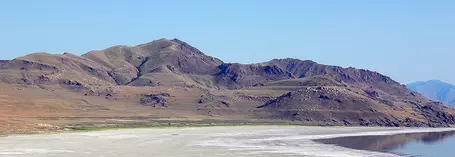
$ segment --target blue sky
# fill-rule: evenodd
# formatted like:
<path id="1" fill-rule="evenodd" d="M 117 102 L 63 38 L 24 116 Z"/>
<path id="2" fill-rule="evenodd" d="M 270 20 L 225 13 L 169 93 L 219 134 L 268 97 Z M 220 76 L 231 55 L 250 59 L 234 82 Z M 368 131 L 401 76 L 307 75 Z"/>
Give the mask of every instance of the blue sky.
<path id="1" fill-rule="evenodd" d="M 438 79 L 455 84 L 455 74 L 451 71 L 455 64 L 455 1 L 401 0 L 379 0 L 375 1 L 355 0 L 333 1 L 323 0 L 228 0 L 224 1 L 204 0 L 143 1 L 139 0 L 80 0 L 76 1 L 64 0 L 42 0 L 38 1 L 22 0 L 6 1 L 0 1 L 0 59 L 9 59 L 35 52 L 63 53 L 70 52 L 79 55 L 94 49 L 102 49 L 115 45 L 135 45 L 162 38 L 179 38 L 200 49 L 209 55 L 217 57 L 227 62 L 253 63 L 267 61 L 274 58 L 284 58 L 289 57 L 313 60 L 320 63 L 347 67 L 349 66 L 373 70 L 385 74 L 402 83 L 407 83 L 420 80 Z"/>

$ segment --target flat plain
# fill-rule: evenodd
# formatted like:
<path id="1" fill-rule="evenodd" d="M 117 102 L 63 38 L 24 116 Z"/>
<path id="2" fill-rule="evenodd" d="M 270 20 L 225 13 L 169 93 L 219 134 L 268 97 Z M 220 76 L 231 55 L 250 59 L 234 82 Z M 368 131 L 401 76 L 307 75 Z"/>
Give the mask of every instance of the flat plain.
<path id="1" fill-rule="evenodd" d="M 350 156 L 391 157 L 398 156 L 394 154 L 349 149 L 333 145 L 327 145 L 312 141 L 316 139 L 350 136 L 377 135 L 388 135 L 395 134 L 455 130 L 451 128 L 398 128 L 376 127 L 323 127 L 301 126 L 237 126 L 235 127 L 201 127 L 179 128 L 155 128 L 111 130 L 54 134 L 12 136 L 2 137 L 0 141 L 0 155 L 15 157 L 48 157 L 99 156 L 122 157 L 134 156 L 141 157 L 151 156 L 158 157 L 182 157 L 186 156 L 205 157 L 241 157 L 245 156 L 254 157 L 304 156 L 317 157 L 346 157 Z M 390 140 L 376 142 L 377 145 L 390 144 Z"/>

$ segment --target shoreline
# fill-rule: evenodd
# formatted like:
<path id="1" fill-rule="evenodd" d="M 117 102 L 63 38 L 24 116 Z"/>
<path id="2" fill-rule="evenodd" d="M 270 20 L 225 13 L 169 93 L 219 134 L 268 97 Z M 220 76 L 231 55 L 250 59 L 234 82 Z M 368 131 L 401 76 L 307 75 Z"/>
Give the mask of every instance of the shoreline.
<path id="1" fill-rule="evenodd" d="M 409 128 L 403 127 L 405 128 L 396 128 L 399 130 L 391 131 L 371 131 L 359 133 L 338 134 L 328 135 L 324 135 L 316 138 L 313 140 L 328 139 L 343 137 L 350 137 L 369 136 L 386 136 L 404 134 L 424 133 L 437 132 L 442 132 L 455 131 L 455 128 Z M 379 127 L 371 127 L 374 128 L 381 128 Z"/>
<path id="2" fill-rule="evenodd" d="M 455 131 L 455 126 L 449 127 L 440 128 L 426 127 L 383 127 L 379 126 L 375 127 L 359 126 L 348 126 L 326 125 L 306 125 L 290 123 L 223 123 L 191 123 L 191 121 L 187 121 L 190 123 L 163 123 L 141 124 L 116 124 L 106 123 L 106 124 L 72 125 L 62 126 L 61 129 L 56 130 L 36 131 L 15 132 L 7 133 L 0 133 L 0 137 L 17 136 L 35 135 L 58 134 L 70 133 L 89 132 L 100 131 L 119 130 L 142 129 L 168 129 L 201 128 L 224 127 L 277 127 L 281 126 L 286 127 L 316 127 L 339 128 L 377 128 L 392 129 L 396 129 L 400 130 L 404 129 L 407 131 L 398 131 L 393 134 L 384 134 L 384 132 L 365 132 L 362 134 L 347 134 L 343 136 L 338 136 L 336 135 L 318 138 L 319 139 L 323 139 L 343 137 L 360 136 L 372 136 L 391 135 L 413 133 L 438 132 Z"/>
<path id="3" fill-rule="evenodd" d="M 117 122 L 119 123 L 106 122 L 108 123 L 94 122 L 72 123 L 60 125 L 55 125 L 55 128 L 51 129 L 34 130 L 8 131 L 4 132 L 0 132 L 0 136 L 23 135 L 46 134 L 76 132 L 98 131 L 107 130 L 129 129 L 140 128 L 186 128 L 184 127 L 193 128 L 205 127 L 232 126 L 316 126 L 339 127 L 351 127 L 349 126 L 344 126 L 325 124 L 304 124 L 297 122 L 282 120 L 224 120 L 206 119 L 204 120 L 158 120 L 141 122 L 125 123 Z"/>
<path id="4" fill-rule="evenodd" d="M 159 123 L 161 124 L 146 125 L 124 124 L 120 125 L 116 124 L 91 125 L 73 125 L 75 126 L 70 125 L 61 127 L 61 129 L 57 130 L 33 131 L 18 132 L 0 133 L 0 137 L 17 136 L 38 135 L 55 134 L 76 133 L 87 132 L 108 131 L 121 130 L 144 129 L 175 129 L 196 128 L 205 128 L 228 127 L 276 127 L 280 126 L 287 127 L 285 126 L 306 127 L 327 127 L 340 128 L 351 127 L 349 126 L 333 126 L 311 125 L 285 124 L 275 123 L 262 123 L 240 124 L 232 124 L 228 123 L 224 124 L 175 124 L 167 125 L 163 123 Z M 352 127 L 358 127 L 357 125 Z"/>
<path id="5" fill-rule="evenodd" d="M 318 139 L 325 139 L 343 137 L 408 134 L 413 133 L 434 132 L 455 131 L 455 128 L 402 128 L 380 127 L 341 127 L 282 125 L 261 125 L 232 125 L 228 126 L 224 125 L 208 126 L 159 126 L 149 127 L 140 126 L 135 127 L 107 128 L 95 128 L 67 131 L 33 134 L 11 135 L 6 137 L 2 137 L 4 142 L 0 144 L 0 153 L 4 148 L 7 153 L 40 153 L 35 151 L 47 152 L 57 156 L 72 156 L 71 153 L 65 155 L 65 150 L 79 150 L 73 153 L 94 151 L 93 154 L 99 154 L 106 155 L 107 150 L 119 147 L 121 149 L 113 149 L 119 152 L 125 152 L 131 149 L 138 153 L 134 155 L 146 154 L 149 155 L 147 149 L 152 148 L 158 150 L 164 150 L 153 152 L 158 156 L 176 156 L 176 154 L 184 154 L 201 151 L 206 156 L 210 156 L 217 152 L 228 151 L 235 154 L 244 153 L 253 153 L 259 156 L 264 153 L 271 156 L 276 157 L 286 154 L 293 154 L 296 156 L 312 156 L 317 152 L 325 154 L 327 156 L 336 156 L 340 153 L 346 155 L 352 153 L 362 156 L 369 154 L 383 155 L 394 157 L 390 152 L 384 152 L 364 150 L 357 150 L 351 148 L 317 142 Z M 96 148 L 95 150 L 85 147 L 83 143 L 94 143 L 91 148 Z M 47 141 L 45 145 L 37 144 L 35 140 L 42 141 Z M 19 149 L 15 143 L 22 143 Z M 327 149 L 334 150 L 327 152 L 322 152 Z M 123 141 L 119 143 L 113 142 L 119 140 Z M 21 136 L 23 135 L 37 135 L 35 136 Z M 49 154 L 43 154 L 44 157 Z"/>
<path id="6" fill-rule="evenodd" d="M 416 129 L 405 130 L 401 130 L 390 132 L 383 131 L 375 132 L 366 132 L 362 133 L 350 134 L 339 136 L 328 137 L 313 139 L 313 141 L 323 144 L 328 145 L 333 145 L 346 148 L 358 150 L 378 152 L 395 154 L 399 156 L 419 156 L 416 152 L 400 150 L 404 145 L 415 142 L 419 143 L 434 140 L 433 142 L 446 139 L 451 137 L 455 135 L 455 128 L 427 128 L 423 130 L 418 128 Z"/>

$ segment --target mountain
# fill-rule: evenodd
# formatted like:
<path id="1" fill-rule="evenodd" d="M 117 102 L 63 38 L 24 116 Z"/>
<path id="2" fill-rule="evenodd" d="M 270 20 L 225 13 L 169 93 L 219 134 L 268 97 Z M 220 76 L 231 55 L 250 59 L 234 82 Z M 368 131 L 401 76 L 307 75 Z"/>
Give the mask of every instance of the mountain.
<path id="1" fill-rule="evenodd" d="M 453 85 L 437 80 L 429 80 L 431 81 L 422 82 L 418 82 L 412 83 L 407 85 L 408 88 L 416 92 L 418 92 L 432 100 L 439 101 L 446 104 L 455 105 L 455 85 Z"/>
<path id="2" fill-rule="evenodd" d="M 28 130 L 57 129 L 67 125 L 183 123 L 277 123 L 282 124 L 380 126 L 445 127 L 455 124 L 454 108 L 432 101 L 409 89 L 390 78 L 374 71 L 319 64 L 313 61 L 288 58 L 252 64 L 226 63 L 217 58 L 206 55 L 196 48 L 178 39 L 161 39 L 134 46 L 116 46 L 100 50 L 95 50 L 79 56 L 70 53 L 58 54 L 36 53 L 10 60 L 0 61 L 0 116 L 0 123 L 10 127 L 3 130 Z"/>

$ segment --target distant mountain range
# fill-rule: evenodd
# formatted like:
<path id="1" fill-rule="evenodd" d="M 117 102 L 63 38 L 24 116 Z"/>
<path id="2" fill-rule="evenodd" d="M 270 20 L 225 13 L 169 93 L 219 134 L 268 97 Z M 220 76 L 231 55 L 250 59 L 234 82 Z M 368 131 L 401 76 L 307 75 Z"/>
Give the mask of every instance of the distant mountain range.
<path id="1" fill-rule="evenodd" d="M 427 81 L 423 82 L 424 81 L 412 83 L 407 85 L 408 88 L 425 96 L 433 100 L 439 101 L 446 104 L 455 105 L 455 85 L 454 85 L 437 80 L 429 80 L 431 81 Z"/>
<path id="2" fill-rule="evenodd" d="M 74 55 L 70 53 L 58 54 L 36 53 L 10 60 L 0 61 L 0 124 L 17 127 L 15 130 L 28 130 L 28 126 L 41 129 L 45 126 L 60 126 L 66 124 L 133 123 L 153 123 L 160 120 L 201 121 L 208 124 L 215 120 L 232 123 L 269 122 L 284 124 L 370 126 L 445 127 L 455 125 L 455 110 L 451 107 L 430 100 L 388 77 L 377 72 L 368 70 L 319 64 L 313 61 L 288 58 L 284 59 L 274 59 L 266 62 L 250 64 L 228 63 L 207 55 L 183 41 L 176 39 L 162 39 L 134 46 L 115 46 L 101 50 L 91 51 L 81 56 Z"/>

